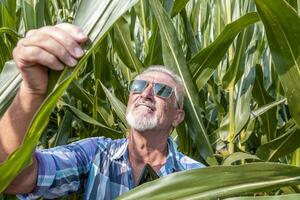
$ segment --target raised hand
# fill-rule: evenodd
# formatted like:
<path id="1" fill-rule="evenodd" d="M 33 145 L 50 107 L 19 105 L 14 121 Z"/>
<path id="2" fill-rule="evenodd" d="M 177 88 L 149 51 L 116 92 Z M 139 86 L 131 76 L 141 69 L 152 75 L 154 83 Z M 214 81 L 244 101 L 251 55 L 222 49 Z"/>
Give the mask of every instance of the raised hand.
<path id="1" fill-rule="evenodd" d="M 23 79 L 21 89 L 24 92 L 32 94 L 44 95 L 47 91 L 48 79 L 48 68 L 55 70 L 62 70 L 65 65 L 72 67 L 77 64 L 77 59 L 83 56 L 84 53 L 79 44 L 86 42 L 88 38 L 79 28 L 70 24 L 64 23 L 53 26 L 48 26 L 38 29 L 29 31 L 26 35 L 26 37 L 20 40 L 13 52 L 13 57 L 22 75 Z"/>

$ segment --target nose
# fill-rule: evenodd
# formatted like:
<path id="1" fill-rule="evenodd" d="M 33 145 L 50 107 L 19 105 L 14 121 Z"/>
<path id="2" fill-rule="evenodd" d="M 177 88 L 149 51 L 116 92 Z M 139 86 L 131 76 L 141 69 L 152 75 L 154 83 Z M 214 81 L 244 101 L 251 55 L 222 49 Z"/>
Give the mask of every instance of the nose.
<path id="1" fill-rule="evenodd" d="M 145 99 L 149 99 L 153 100 L 154 96 L 154 92 L 153 88 L 154 84 L 153 83 L 149 83 L 145 89 L 141 94 Z"/>

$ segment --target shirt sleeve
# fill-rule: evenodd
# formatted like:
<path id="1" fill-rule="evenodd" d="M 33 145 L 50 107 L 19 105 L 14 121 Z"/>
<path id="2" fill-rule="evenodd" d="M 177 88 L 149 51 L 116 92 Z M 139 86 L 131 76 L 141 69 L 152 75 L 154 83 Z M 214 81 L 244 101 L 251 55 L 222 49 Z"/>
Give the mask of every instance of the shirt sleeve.
<path id="1" fill-rule="evenodd" d="M 203 168 L 207 167 L 203 164 L 181 153 L 180 154 L 180 162 L 184 167 L 185 170 L 187 170 L 199 168 Z"/>
<path id="2" fill-rule="evenodd" d="M 99 146 L 105 138 L 100 137 L 96 138 L 90 138 L 86 139 L 67 145 L 45 150 L 37 150 L 35 153 L 38 163 L 38 171 L 37 184 L 35 188 L 32 193 L 23 195 L 17 195 L 21 199 L 36 199 L 41 197 L 49 199 L 57 198 L 61 196 L 65 196 L 71 193 L 76 192 L 82 191 L 87 180 L 89 170 Z"/>

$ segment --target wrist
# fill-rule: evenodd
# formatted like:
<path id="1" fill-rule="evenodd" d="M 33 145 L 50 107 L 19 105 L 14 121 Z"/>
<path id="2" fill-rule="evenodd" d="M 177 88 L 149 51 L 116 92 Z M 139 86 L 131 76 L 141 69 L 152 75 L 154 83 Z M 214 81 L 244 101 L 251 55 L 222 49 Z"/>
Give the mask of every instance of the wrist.
<path id="1" fill-rule="evenodd" d="M 42 93 L 33 92 L 30 90 L 29 90 L 21 84 L 18 94 L 19 101 L 25 112 L 35 112 L 35 110 L 39 108 L 39 107 L 43 102 L 46 97 L 46 94 Z"/>
<path id="2" fill-rule="evenodd" d="M 19 93 L 25 96 L 34 98 L 38 98 L 45 99 L 47 95 L 47 91 L 34 90 L 28 87 L 24 82 L 25 81 L 23 81 L 20 86 L 20 88 Z"/>

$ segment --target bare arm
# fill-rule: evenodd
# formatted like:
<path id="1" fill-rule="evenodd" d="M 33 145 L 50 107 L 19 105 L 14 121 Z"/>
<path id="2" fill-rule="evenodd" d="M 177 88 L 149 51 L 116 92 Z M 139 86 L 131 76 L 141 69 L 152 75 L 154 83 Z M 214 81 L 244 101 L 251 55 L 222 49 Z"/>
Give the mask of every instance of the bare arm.
<path id="1" fill-rule="evenodd" d="M 20 89 L 12 104 L 0 120 L 0 162 L 5 161 L 7 157 L 18 147 L 22 144 L 25 135 L 30 122 L 39 107 L 43 101 L 47 90 L 48 78 L 48 68 L 55 70 L 62 70 L 64 65 L 75 66 L 79 58 L 84 54 L 80 47 L 80 43 L 85 42 L 88 38 L 81 34 L 80 30 L 75 26 L 68 24 L 62 24 L 52 27 L 46 27 L 36 30 L 30 31 L 25 38 L 20 40 L 17 46 L 14 50 L 13 55 L 15 61 L 22 75 L 23 79 Z M 5 192 L 10 194 L 27 193 L 32 191 L 36 184 L 38 163 L 33 156 L 33 164 L 24 170 L 10 185 Z"/>
<path id="2" fill-rule="evenodd" d="M 15 98 L 12 104 L 7 111 L 3 117 L 0 122 L 0 161 L 3 162 L 7 157 L 10 154 L 21 144 L 31 119 L 38 108 L 44 99 L 44 95 L 36 95 L 28 94 L 21 89 Z M 6 191 L 8 193 L 28 193 L 33 190 L 36 182 L 37 172 L 37 163 L 35 159 L 32 165 L 25 170 L 19 175 Z"/>

